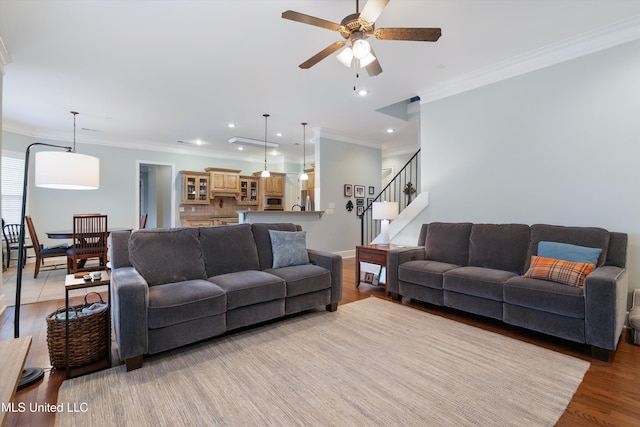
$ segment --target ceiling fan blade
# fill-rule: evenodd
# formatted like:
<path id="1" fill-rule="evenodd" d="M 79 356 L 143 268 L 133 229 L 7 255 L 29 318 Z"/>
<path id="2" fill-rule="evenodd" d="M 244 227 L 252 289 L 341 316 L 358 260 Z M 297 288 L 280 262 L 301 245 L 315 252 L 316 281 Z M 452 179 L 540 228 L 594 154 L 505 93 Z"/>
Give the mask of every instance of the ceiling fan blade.
<path id="1" fill-rule="evenodd" d="M 306 69 L 310 68 L 314 65 L 341 48 L 346 44 L 346 41 L 339 41 L 332 44 L 315 55 L 310 58 L 306 61 L 299 65 L 299 68 Z"/>
<path id="2" fill-rule="evenodd" d="M 338 31 L 342 28 L 339 24 L 315 17 L 297 12 L 290 10 L 288 10 L 282 13 L 282 18 L 307 24 L 334 31 Z"/>
<path id="3" fill-rule="evenodd" d="M 360 19 L 371 23 L 375 22 L 382 12 L 390 0 L 368 0 L 360 14 Z"/>
<path id="4" fill-rule="evenodd" d="M 381 28 L 374 31 L 373 35 L 376 39 L 383 40 L 396 40 L 419 41 L 428 41 L 435 42 L 441 37 L 441 28 Z"/>
<path id="5" fill-rule="evenodd" d="M 371 54 L 377 58 L 365 67 L 369 76 L 374 77 L 372 76 L 376 76 L 379 74 L 383 71 L 379 62 L 377 56 L 373 50 L 373 48 L 371 48 Z"/>

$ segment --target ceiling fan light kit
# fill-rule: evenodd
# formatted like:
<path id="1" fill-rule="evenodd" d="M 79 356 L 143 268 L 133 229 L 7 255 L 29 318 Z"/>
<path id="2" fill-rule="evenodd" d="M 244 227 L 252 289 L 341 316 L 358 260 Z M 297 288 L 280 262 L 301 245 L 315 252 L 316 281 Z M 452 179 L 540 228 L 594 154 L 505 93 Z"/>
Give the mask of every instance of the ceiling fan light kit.
<path id="1" fill-rule="evenodd" d="M 282 18 L 338 32 L 346 41 L 335 42 L 298 66 L 303 69 L 310 68 L 328 56 L 341 49 L 350 41 L 351 46 L 347 46 L 335 57 L 346 66 L 351 67 L 354 56 L 357 60 L 356 67 L 365 68 L 370 76 L 376 76 L 382 72 L 382 68 L 370 44 L 366 39 L 372 37 L 382 40 L 426 41 L 435 42 L 441 37 L 441 28 L 385 28 L 375 29 L 375 21 L 380 15 L 390 0 L 368 0 L 361 13 L 359 11 L 358 0 L 356 0 L 356 13 L 346 16 L 339 24 L 319 18 L 289 10 L 282 13 Z"/>

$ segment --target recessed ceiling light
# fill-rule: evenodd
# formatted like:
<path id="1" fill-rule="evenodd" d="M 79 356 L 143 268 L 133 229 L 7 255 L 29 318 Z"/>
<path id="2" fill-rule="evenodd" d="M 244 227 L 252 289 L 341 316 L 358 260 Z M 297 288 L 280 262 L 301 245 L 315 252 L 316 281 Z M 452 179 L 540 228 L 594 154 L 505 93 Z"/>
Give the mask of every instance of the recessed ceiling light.
<path id="1" fill-rule="evenodd" d="M 284 134 L 282 132 L 278 132 L 277 131 L 276 136 L 280 137 Z"/>
<path id="2" fill-rule="evenodd" d="M 201 145 L 204 143 L 199 139 L 197 139 L 195 143 L 197 144 L 195 145 Z"/>
<path id="3" fill-rule="evenodd" d="M 243 149 L 244 151 L 244 147 L 240 146 L 239 145 L 238 150 L 242 151 Z"/>
<path id="4" fill-rule="evenodd" d="M 368 95 L 369 91 L 365 89 L 362 89 L 358 91 L 358 95 L 363 97 L 367 95 Z"/>
<path id="5" fill-rule="evenodd" d="M 389 128 L 385 131 L 388 133 L 394 133 L 395 131 L 395 129 L 391 128 Z"/>
<path id="6" fill-rule="evenodd" d="M 237 126 L 233 123 L 228 123 L 227 127 L 228 126 L 230 128 L 234 128 Z"/>

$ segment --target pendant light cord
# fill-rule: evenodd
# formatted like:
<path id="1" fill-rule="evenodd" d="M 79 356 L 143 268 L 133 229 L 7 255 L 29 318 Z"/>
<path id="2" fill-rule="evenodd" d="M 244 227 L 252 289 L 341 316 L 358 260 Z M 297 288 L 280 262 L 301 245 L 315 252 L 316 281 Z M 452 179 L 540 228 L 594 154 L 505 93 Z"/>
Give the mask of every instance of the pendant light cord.
<path id="1" fill-rule="evenodd" d="M 303 126 L 303 173 L 305 172 L 306 164 L 306 127 L 307 123 L 305 122 L 304 122 L 300 124 L 304 125 Z"/>
<path id="2" fill-rule="evenodd" d="M 74 119 L 73 142 L 73 152 L 76 152 L 76 116 L 80 113 L 73 111 L 69 112 L 72 114 L 73 114 Z"/>
<path id="3" fill-rule="evenodd" d="M 267 168 L 267 120 L 270 115 L 268 114 L 263 114 L 263 116 L 265 119 L 265 135 L 264 139 L 265 143 L 264 150 L 264 169 L 266 172 Z"/>

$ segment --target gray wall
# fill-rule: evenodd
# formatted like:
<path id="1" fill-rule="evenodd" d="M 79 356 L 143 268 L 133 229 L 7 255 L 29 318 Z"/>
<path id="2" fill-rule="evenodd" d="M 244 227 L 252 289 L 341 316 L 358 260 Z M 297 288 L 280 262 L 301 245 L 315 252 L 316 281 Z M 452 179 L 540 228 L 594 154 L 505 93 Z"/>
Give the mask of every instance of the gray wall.
<path id="1" fill-rule="evenodd" d="M 315 210 L 327 210 L 331 204 L 335 204 L 334 215 L 324 215 L 321 221 L 324 232 L 318 242 L 318 248 L 335 252 L 346 251 L 354 251 L 356 245 L 360 244 L 360 222 L 356 214 L 356 199 L 344 197 L 344 184 L 365 185 L 365 200 L 368 196 L 368 186 L 374 186 L 376 191 L 380 191 L 381 179 L 381 150 L 360 145 L 320 137 L 315 147 L 316 169 L 316 189 L 319 189 L 319 204 Z M 344 208 L 349 199 L 353 201 L 354 208 L 350 213 Z"/>
<path id="2" fill-rule="evenodd" d="M 77 151 L 100 158 L 100 189 L 90 191 L 71 191 L 29 187 L 28 212 L 33 218 L 43 244 L 52 245 L 60 242 L 47 239 L 44 234 L 47 230 L 70 229 L 72 225 L 71 217 L 74 213 L 99 212 L 108 214 L 110 227 L 126 227 L 137 228 L 139 219 L 136 212 L 137 203 L 136 190 L 139 178 L 136 174 L 136 162 L 174 164 L 176 173 L 181 170 L 203 170 L 207 167 L 221 167 L 237 169 L 248 175 L 263 169 L 263 164 L 201 156 L 119 148 L 86 144 L 78 142 Z M 334 215 L 325 215 L 313 224 L 312 240 L 308 242 L 310 247 L 331 251 L 353 251 L 360 238 L 358 221 L 355 212 L 347 213 L 344 207 L 348 199 L 343 196 L 344 183 L 371 186 L 380 189 L 380 150 L 349 143 L 320 138 L 316 149 L 316 185 L 321 203 L 316 210 L 326 210 L 330 203 L 335 203 Z M 4 149 L 22 153 L 35 138 L 3 131 Z M 300 164 L 281 164 L 281 168 L 299 173 Z M 65 145 L 72 143 L 39 139 L 37 141 Z M 179 191 L 176 196 L 176 222 L 179 217 L 177 210 L 180 197 Z M 174 186 L 179 189 L 178 177 L 174 177 Z M 34 167 L 32 162 L 31 173 L 32 178 Z"/>
<path id="3" fill-rule="evenodd" d="M 640 168 L 640 41 L 636 41 L 423 105 L 421 109 L 422 143 L 422 189 L 429 192 L 430 205 L 416 222 L 461 221 L 503 223 L 544 223 L 581 226 L 596 226 L 629 234 L 628 263 L 631 288 L 640 287 Z"/>
<path id="4" fill-rule="evenodd" d="M 128 227 L 137 228 L 138 224 L 136 190 L 139 178 L 136 174 L 136 162 L 163 163 L 175 165 L 176 173 L 182 170 L 200 170 L 212 166 L 240 169 L 243 174 L 249 174 L 262 169 L 263 164 L 210 157 L 131 149 L 85 144 L 78 142 L 77 147 L 78 152 L 98 157 L 100 161 L 100 186 L 99 190 L 81 191 L 57 190 L 29 186 L 28 201 L 28 212 L 33 218 L 43 244 L 50 245 L 60 243 L 46 238 L 44 232 L 48 230 L 69 229 L 73 226 L 71 218 L 74 213 L 99 212 L 108 214 L 110 227 Z M 27 146 L 37 139 L 11 132 L 3 131 L 3 149 L 20 152 L 24 152 Z M 72 142 L 46 140 L 38 138 L 37 141 L 63 145 L 72 145 Z M 35 162 L 32 151 L 30 173 L 32 181 Z M 179 192 L 176 196 L 176 221 L 179 216 L 177 210 L 180 197 Z M 177 177 L 174 177 L 177 189 Z"/>

